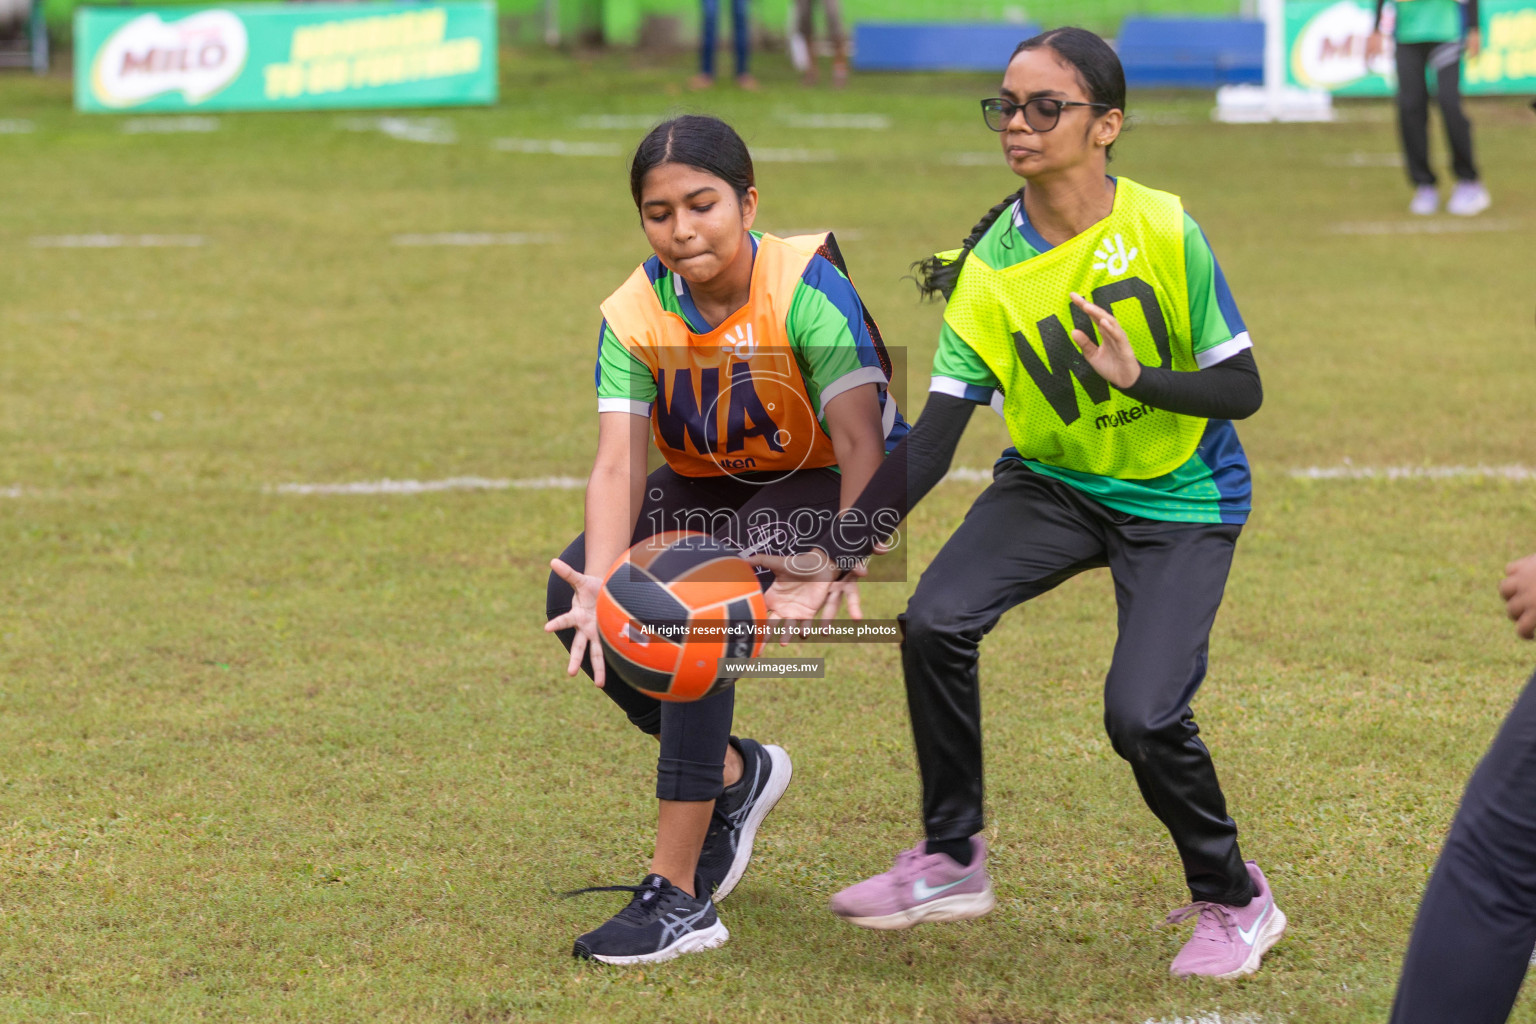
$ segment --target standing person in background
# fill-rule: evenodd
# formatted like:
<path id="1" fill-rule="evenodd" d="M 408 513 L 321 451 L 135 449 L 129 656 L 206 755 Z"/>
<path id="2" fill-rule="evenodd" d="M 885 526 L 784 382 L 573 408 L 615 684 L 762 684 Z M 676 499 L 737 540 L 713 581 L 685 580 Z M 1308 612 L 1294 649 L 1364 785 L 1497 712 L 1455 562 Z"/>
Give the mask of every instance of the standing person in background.
<path id="1" fill-rule="evenodd" d="M 1507 1020 L 1536 947 L 1536 679 L 1533 675 L 1469 782 L 1421 904 L 1403 967 L 1390 1024 L 1498 1024 Z M 1521 638 L 1536 639 L 1536 557 L 1535 553 L 1508 565 L 1499 592 Z"/>
<path id="2" fill-rule="evenodd" d="M 832 82 L 835 89 L 846 86 L 848 75 L 847 37 L 843 29 L 839 0 L 821 0 L 828 38 L 833 48 Z M 803 81 L 808 86 L 815 85 L 819 78 L 814 44 L 815 36 L 813 18 L 817 0 L 795 0 L 796 32 L 805 47 L 805 66 Z"/>
<path id="3" fill-rule="evenodd" d="M 689 84 L 694 90 L 710 88 L 715 82 L 715 62 L 718 37 L 720 0 L 702 0 L 702 15 L 700 72 L 691 79 Z M 749 73 L 750 37 L 750 23 L 747 10 L 748 0 L 730 0 L 737 86 L 748 91 L 756 91 L 759 87 L 757 80 Z"/>
<path id="4" fill-rule="evenodd" d="M 1457 182 L 1445 207 L 1448 213 L 1465 216 L 1477 215 L 1489 207 L 1491 200 L 1474 164 L 1470 122 L 1462 109 L 1459 81 L 1462 54 L 1473 60 L 1481 50 L 1479 0 L 1396 0 L 1394 32 L 1399 130 L 1408 173 L 1415 190 L 1410 206 L 1411 213 L 1428 216 L 1438 211 L 1437 179 L 1429 163 L 1428 142 L 1429 101 L 1426 68 L 1436 70 L 1437 95 L 1452 156 L 1452 166 Z M 1386 44 L 1380 25 L 1384 0 L 1376 0 L 1374 31 L 1367 44 L 1367 60 L 1375 58 Z"/>

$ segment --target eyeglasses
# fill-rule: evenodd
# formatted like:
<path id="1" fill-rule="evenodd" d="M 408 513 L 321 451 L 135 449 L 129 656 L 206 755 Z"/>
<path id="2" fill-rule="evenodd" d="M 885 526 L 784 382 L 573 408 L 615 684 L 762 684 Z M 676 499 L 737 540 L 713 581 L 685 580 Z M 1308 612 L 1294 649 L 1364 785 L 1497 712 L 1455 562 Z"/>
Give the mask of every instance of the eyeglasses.
<path id="1" fill-rule="evenodd" d="M 1034 97 L 1020 105 L 1003 98 L 988 98 L 980 101 L 985 122 L 992 131 L 1002 133 L 1013 119 L 1015 112 L 1022 110 L 1026 124 L 1035 132 L 1049 132 L 1057 126 L 1064 107 L 1088 107 L 1098 109 L 1113 109 L 1110 104 L 1068 101 L 1047 97 Z"/>

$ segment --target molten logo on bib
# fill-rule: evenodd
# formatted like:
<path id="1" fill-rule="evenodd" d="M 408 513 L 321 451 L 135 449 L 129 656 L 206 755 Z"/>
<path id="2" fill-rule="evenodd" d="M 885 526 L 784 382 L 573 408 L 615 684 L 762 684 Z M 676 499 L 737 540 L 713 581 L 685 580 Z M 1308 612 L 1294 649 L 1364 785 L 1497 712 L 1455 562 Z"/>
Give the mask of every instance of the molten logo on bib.
<path id="1" fill-rule="evenodd" d="M 180 91 L 188 103 L 198 104 L 230 85 L 244 68 L 248 51 L 247 30 L 239 17 L 227 10 L 207 10 L 168 24 L 153 12 L 134 19 L 116 30 L 99 52 L 92 74 L 92 90 L 102 103 L 116 107 L 132 106 L 168 92 Z"/>

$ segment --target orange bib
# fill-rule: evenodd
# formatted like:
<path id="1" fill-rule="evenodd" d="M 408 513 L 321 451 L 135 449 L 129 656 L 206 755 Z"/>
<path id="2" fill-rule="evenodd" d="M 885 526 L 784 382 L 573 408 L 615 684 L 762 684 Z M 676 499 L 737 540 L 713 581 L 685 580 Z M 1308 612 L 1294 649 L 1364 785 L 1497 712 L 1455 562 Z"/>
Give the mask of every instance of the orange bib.
<path id="1" fill-rule="evenodd" d="M 826 236 L 797 236 L 786 240 L 765 233 L 758 241 L 747 303 L 709 333 L 696 334 L 682 317 L 662 308 L 643 266 L 600 306 L 605 319 L 619 341 L 653 372 L 658 388 L 651 416 L 655 443 L 672 469 L 684 476 L 701 477 L 750 472 L 783 472 L 836 465 L 835 453 L 809 397 L 786 328 L 790 304 L 803 272 Z"/>

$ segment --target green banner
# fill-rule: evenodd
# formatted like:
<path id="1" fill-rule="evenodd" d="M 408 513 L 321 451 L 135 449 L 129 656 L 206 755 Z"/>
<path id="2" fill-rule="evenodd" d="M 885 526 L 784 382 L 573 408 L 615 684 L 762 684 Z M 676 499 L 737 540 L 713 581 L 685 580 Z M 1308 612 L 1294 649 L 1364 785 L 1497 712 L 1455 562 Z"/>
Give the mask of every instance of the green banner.
<path id="1" fill-rule="evenodd" d="M 498 89 L 495 5 L 488 0 L 427 4 L 237 4 L 226 7 L 80 8 L 75 17 L 75 103 L 81 111 L 112 112 L 326 109 L 494 104 Z"/>
<path id="2" fill-rule="evenodd" d="M 1394 59 L 1390 48 L 1368 64 L 1364 53 L 1374 18 L 1374 3 L 1369 0 L 1309 0 L 1285 4 L 1286 80 L 1293 85 L 1326 90 L 1342 96 L 1387 96 L 1396 90 Z M 1536 0 L 1481 0 L 1482 53 L 1462 66 L 1462 91 L 1468 94 L 1536 93 Z"/>

